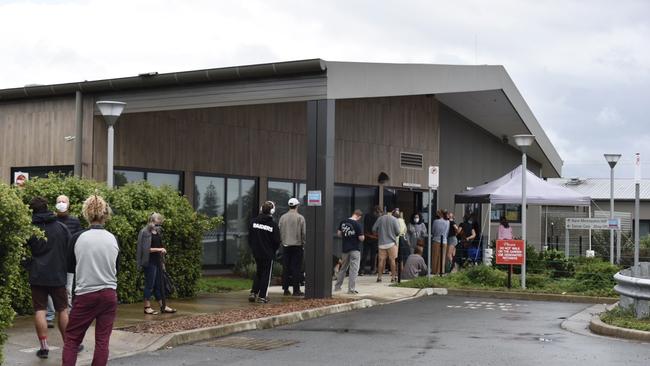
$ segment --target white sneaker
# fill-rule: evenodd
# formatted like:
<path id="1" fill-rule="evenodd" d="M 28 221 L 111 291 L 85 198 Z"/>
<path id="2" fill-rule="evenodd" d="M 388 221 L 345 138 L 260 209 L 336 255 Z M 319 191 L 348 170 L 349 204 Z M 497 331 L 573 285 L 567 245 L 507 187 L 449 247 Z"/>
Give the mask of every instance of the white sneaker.
<path id="1" fill-rule="evenodd" d="M 353 295 L 357 295 L 360 293 L 356 290 L 352 289 L 350 291 L 349 289 L 347 293 Z"/>

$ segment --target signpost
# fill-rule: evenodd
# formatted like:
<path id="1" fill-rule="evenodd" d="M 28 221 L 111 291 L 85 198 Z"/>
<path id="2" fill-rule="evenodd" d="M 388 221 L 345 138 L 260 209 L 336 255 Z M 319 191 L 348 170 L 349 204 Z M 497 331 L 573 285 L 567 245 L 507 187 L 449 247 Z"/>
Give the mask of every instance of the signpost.
<path id="1" fill-rule="evenodd" d="M 525 244 L 524 240 L 496 240 L 496 264 L 504 264 L 509 265 L 508 280 L 508 288 L 512 288 L 512 279 L 513 265 L 523 265 L 525 260 L 524 258 Z"/>
<path id="2" fill-rule="evenodd" d="M 430 279 L 431 275 L 431 259 L 432 255 L 431 248 L 431 242 L 432 238 L 431 233 L 433 217 L 432 212 L 432 190 L 437 189 L 439 185 L 439 166 L 429 166 L 428 171 L 428 184 L 429 188 L 428 193 L 428 228 L 427 251 L 427 275 Z M 437 201 L 436 204 L 437 207 Z"/>
<path id="3" fill-rule="evenodd" d="M 634 218 L 635 222 L 634 229 L 634 266 L 637 266 L 639 263 L 639 229 L 640 221 L 639 223 L 640 207 L 640 194 L 641 172 L 640 154 L 636 152 L 635 159 L 635 214 Z"/>

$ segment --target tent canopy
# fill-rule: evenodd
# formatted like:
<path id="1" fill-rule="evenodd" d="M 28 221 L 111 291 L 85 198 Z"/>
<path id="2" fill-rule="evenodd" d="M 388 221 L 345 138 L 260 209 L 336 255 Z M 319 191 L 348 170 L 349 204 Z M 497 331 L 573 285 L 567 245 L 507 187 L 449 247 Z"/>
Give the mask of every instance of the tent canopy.
<path id="1" fill-rule="evenodd" d="M 509 173 L 493 181 L 477 187 L 469 191 L 461 193 L 455 195 L 455 203 L 482 203 L 505 204 L 514 204 L 521 203 L 522 166 L 520 165 Z M 565 206 L 589 206 L 591 200 L 589 196 L 584 196 L 570 189 L 550 183 L 538 177 L 531 172 L 527 170 L 526 179 L 526 195 L 528 204 Z"/>

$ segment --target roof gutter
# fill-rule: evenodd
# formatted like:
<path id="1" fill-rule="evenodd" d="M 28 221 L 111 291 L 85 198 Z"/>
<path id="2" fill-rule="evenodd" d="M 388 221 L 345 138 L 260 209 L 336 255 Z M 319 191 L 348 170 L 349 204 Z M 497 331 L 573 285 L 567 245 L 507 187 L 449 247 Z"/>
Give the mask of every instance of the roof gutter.
<path id="1" fill-rule="evenodd" d="M 310 59 L 297 61 L 251 65 L 159 74 L 145 74 L 133 77 L 59 84 L 30 86 L 0 90 L 0 101 L 45 97 L 75 94 L 77 92 L 94 93 L 112 91 L 121 91 L 135 89 L 143 89 L 215 82 L 222 82 L 275 77 L 317 74 L 325 73 L 327 68 L 324 59 Z"/>

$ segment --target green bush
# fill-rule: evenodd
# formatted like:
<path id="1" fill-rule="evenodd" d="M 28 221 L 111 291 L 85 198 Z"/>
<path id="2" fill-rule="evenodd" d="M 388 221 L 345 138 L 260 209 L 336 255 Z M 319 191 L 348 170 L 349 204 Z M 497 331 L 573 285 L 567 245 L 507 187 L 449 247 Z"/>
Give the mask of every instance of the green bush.
<path id="1" fill-rule="evenodd" d="M 25 243 L 30 236 L 37 233 L 36 229 L 31 225 L 31 215 L 29 209 L 23 203 L 15 191 L 5 184 L 0 184 L 0 365 L 3 361 L 2 346 L 6 338 L 5 329 L 10 326 L 15 315 L 12 305 L 12 300 L 17 296 L 29 298 L 29 291 L 24 288 L 23 283 L 24 279 L 21 275 L 21 260 L 26 256 Z"/>
<path id="2" fill-rule="evenodd" d="M 598 258 L 591 258 L 591 259 L 580 265 L 576 268 L 574 288 L 573 291 L 585 293 L 598 296 L 610 296 L 613 292 L 613 288 L 616 284 L 613 276 L 619 271 L 619 267 L 613 265 Z"/>
<path id="3" fill-rule="evenodd" d="M 547 269 L 551 271 L 551 276 L 554 278 L 566 278 L 573 277 L 575 273 L 575 263 L 566 258 L 564 252 L 556 250 L 548 250 L 541 253 L 541 259 Z"/>
<path id="4" fill-rule="evenodd" d="M 142 300 L 143 273 L 136 267 L 136 244 L 139 231 L 146 223 L 151 212 L 159 212 L 166 218 L 163 226 L 168 254 L 166 258 L 166 267 L 177 288 L 176 297 L 190 297 L 195 295 L 197 290 L 197 282 L 201 274 L 202 238 L 204 232 L 219 225 L 222 221 L 221 217 L 211 219 L 195 212 L 189 202 L 171 187 L 156 188 L 145 182 L 132 183 L 116 189 L 109 189 L 102 184 L 89 180 L 50 174 L 47 178 L 36 178 L 27 182 L 25 189 L 20 191 L 24 203 L 29 202 L 33 196 L 42 196 L 48 199 L 52 207 L 57 195 L 64 194 L 70 197 L 70 213 L 79 216 L 83 227 L 87 226 L 80 214 L 83 202 L 90 194 L 97 192 L 107 200 L 113 211 L 112 219 L 106 224 L 106 229 L 117 237 L 120 247 L 118 282 L 118 298 L 123 303 L 132 303 Z M 19 303 L 14 303 L 14 309 L 22 312 L 32 306 L 22 298 Z"/>
<path id="5" fill-rule="evenodd" d="M 507 284 L 507 273 L 499 270 L 493 267 L 484 265 L 479 265 L 468 268 L 460 273 L 463 273 L 472 284 L 483 286 L 492 287 L 505 287 Z"/>

